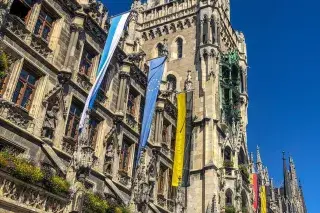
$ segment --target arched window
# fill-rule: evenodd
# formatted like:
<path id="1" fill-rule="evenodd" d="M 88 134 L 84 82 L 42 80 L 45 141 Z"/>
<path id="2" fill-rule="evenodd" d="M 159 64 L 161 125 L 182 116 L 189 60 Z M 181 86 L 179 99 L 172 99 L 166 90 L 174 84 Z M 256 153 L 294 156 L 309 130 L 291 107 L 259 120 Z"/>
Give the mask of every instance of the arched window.
<path id="1" fill-rule="evenodd" d="M 225 205 L 228 206 L 232 206 L 233 201 L 232 196 L 233 193 L 232 193 L 231 189 L 227 189 L 226 191 L 225 198 Z"/>
<path id="2" fill-rule="evenodd" d="M 208 23 L 208 21 L 206 17 L 203 22 L 203 43 L 207 43 L 208 35 L 209 28 Z"/>
<path id="3" fill-rule="evenodd" d="M 158 57 L 162 56 L 163 52 L 163 44 L 159 43 L 156 48 L 157 48 L 157 57 Z"/>
<path id="4" fill-rule="evenodd" d="M 167 77 L 167 90 L 171 91 L 175 91 L 176 89 L 176 85 L 177 81 L 175 76 L 171 74 L 170 73 Z"/>
<path id="5" fill-rule="evenodd" d="M 248 212 L 247 208 L 248 206 L 248 202 L 247 197 L 245 191 L 242 191 L 241 196 L 241 203 L 242 211 L 243 213 L 247 213 Z"/>
<path id="6" fill-rule="evenodd" d="M 178 38 L 176 41 L 177 49 L 177 58 L 180 59 L 182 58 L 183 54 L 183 42 L 182 38 Z"/>
<path id="7" fill-rule="evenodd" d="M 228 146 L 227 146 L 224 151 L 224 160 L 227 161 L 231 161 L 231 157 L 232 153 L 231 148 Z"/>
<path id="8" fill-rule="evenodd" d="M 243 149 L 242 146 L 238 155 L 238 165 L 242 165 L 246 164 L 245 154 Z"/>

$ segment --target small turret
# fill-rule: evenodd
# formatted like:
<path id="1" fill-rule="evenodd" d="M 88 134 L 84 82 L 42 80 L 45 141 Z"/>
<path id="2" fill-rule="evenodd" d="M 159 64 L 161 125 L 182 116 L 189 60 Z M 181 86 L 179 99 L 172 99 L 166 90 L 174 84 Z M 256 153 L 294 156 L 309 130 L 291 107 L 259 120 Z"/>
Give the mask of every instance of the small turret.
<path id="1" fill-rule="evenodd" d="M 258 173 L 260 173 L 264 170 L 263 169 L 260 153 L 260 149 L 258 145 L 257 148 L 257 164 L 256 162 L 257 166 Z"/>

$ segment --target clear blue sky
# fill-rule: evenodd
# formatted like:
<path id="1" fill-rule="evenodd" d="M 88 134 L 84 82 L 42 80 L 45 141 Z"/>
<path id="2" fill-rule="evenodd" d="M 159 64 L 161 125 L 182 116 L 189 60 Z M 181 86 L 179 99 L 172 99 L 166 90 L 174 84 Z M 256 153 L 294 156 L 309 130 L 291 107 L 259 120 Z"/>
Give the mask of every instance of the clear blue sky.
<path id="1" fill-rule="evenodd" d="M 295 0 L 230 0 L 232 5 L 231 12 L 231 21 L 235 29 L 243 31 L 246 37 L 248 53 L 248 60 L 250 68 L 248 72 L 249 96 L 249 111 L 248 142 L 250 151 L 255 151 L 257 143 L 261 148 L 262 162 L 268 166 L 270 176 L 274 176 L 276 185 L 282 184 L 282 150 L 293 156 L 298 174 L 301 179 L 308 210 L 309 213 L 319 213 L 320 182 L 316 179 L 320 176 L 320 151 L 319 137 L 320 129 L 320 83 L 320 71 L 319 67 L 320 57 L 319 51 L 320 47 L 319 39 L 320 29 L 320 1 L 314 0 L 301 1 Z M 104 0 L 112 15 L 128 10 L 132 0 Z"/>

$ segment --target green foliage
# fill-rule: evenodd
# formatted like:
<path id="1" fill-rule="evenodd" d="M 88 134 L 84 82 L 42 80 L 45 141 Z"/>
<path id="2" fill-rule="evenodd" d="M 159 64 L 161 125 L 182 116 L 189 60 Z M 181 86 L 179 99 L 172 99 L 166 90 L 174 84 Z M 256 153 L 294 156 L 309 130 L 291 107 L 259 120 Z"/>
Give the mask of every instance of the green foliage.
<path id="1" fill-rule="evenodd" d="M 0 153 L 0 167 L 3 168 L 7 167 L 9 164 L 9 162 L 12 157 L 7 151 L 3 151 L 1 152 Z"/>
<path id="2" fill-rule="evenodd" d="M 93 212 L 98 213 L 103 213 L 107 212 L 107 211 L 109 207 L 107 202 L 98 196 L 91 193 L 87 193 L 85 197 L 85 204 L 88 209 Z"/>
<path id="3" fill-rule="evenodd" d="M 233 161 L 225 160 L 223 165 L 225 166 L 223 167 L 229 168 L 233 168 L 234 164 Z"/>
<path id="4" fill-rule="evenodd" d="M 14 170 L 13 174 L 17 177 L 23 180 L 30 181 L 31 183 L 35 183 L 43 180 L 44 176 L 44 174 L 41 170 L 40 168 L 34 166 L 30 163 L 28 162 L 24 159 L 18 158 L 14 158 L 16 159 L 13 159 L 14 166 Z"/>
<path id="5" fill-rule="evenodd" d="M 55 175 L 51 177 L 51 184 L 50 184 L 52 188 L 52 190 L 56 193 L 68 193 L 70 187 L 70 183 L 65 180 L 65 179 Z"/>
<path id="6" fill-rule="evenodd" d="M 0 168 L 6 169 L 6 171 L 10 173 L 17 178 L 33 184 L 36 183 L 46 183 L 45 185 L 48 189 L 54 193 L 68 193 L 70 185 L 65 179 L 55 175 L 53 176 L 50 175 L 48 179 L 46 176 L 45 170 L 35 166 L 31 163 L 24 159 L 15 156 L 11 154 L 7 151 L 0 151 Z"/>
<path id="7" fill-rule="evenodd" d="M 246 208 L 248 207 L 242 207 L 242 213 L 249 213 L 248 209 Z"/>
<path id="8" fill-rule="evenodd" d="M 0 54 L 0 79 L 4 77 L 5 75 L 5 73 L 8 68 L 8 64 L 7 55 L 3 52 L 1 53 Z"/>
<path id="9" fill-rule="evenodd" d="M 225 209 L 225 213 L 236 213 L 235 207 L 233 206 L 226 206 Z"/>
<path id="10" fill-rule="evenodd" d="M 239 165 L 239 168 L 241 172 L 245 177 L 248 181 L 250 177 L 250 175 L 245 165 Z"/>

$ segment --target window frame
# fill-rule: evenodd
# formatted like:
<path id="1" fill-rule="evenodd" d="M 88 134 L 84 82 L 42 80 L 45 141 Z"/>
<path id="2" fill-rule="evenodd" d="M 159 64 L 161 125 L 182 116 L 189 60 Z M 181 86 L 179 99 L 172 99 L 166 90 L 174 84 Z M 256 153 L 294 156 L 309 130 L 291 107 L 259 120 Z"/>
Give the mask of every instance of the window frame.
<path id="1" fill-rule="evenodd" d="M 78 109 L 81 113 L 83 110 L 83 106 L 78 102 L 74 100 L 71 103 L 68 115 L 67 124 L 66 122 L 65 136 L 73 138 L 74 140 L 78 140 L 79 133 L 79 129 L 78 129 L 82 113 L 79 114 L 79 117 L 76 112 L 71 112 L 72 106 L 76 106 L 75 110 L 76 109 Z M 78 123 L 75 129 L 74 136 L 72 136 L 73 128 L 75 121 L 75 119 Z M 72 121 L 69 120 L 71 120 L 70 115 L 72 115 Z"/>
<path id="2" fill-rule="evenodd" d="M 127 174 L 129 173 L 131 154 L 132 156 L 132 150 L 134 146 L 133 145 L 128 139 L 124 137 L 122 142 L 120 154 L 119 161 L 119 171 L 123 172 Z M 125 156 L 123 151 L 124 149 L 124 145 L 127 145 L 127 152 L 126 157 L 123 156 Z"/>
<path id="3" fill-rule="evenodd" d="M 37 18 L 33 32 L 34 34 L 35 35 L 43 39 L 48 42 L 49 41 L 54 28 L 55 20 L 56 22 L 56 17 L 43 5 L 41 5 L 40 13 L 39 14 Z M 46 27 L 50 29 L 46 37 L 42 37 L 44 36 L 44 30 Z M 37 24 L 40 19 L 41 24 L 40 25 L 37 33 L 36 34 Z M 52 23 L 51 24 L 48 20 L 48 17 L 52 19 Z M 45 13 L 45 17 L 41 16 Z"/>
<path id="4" fill-rule="evenodd" d="M 177 59 L 179 59 L 183 58 L 183 39 L 180 37 L 176 39 L 177 54 Z"/>
<path id="5" fill-rule="evenodd" d="M 28 111 L 30 110 L 32 103 L 38 84 L 40 77 L 37 73 L 35 73 L 32 69 L 25 65 L 24 65 L 20 71 L 20 73 L 11 99 L 15 104 L 20 106 Z M 27 101 L 25 106 L 22 106 L 22 104 L 26 94 L 26 92 L 28 88 L 31 88 L 32 92 Z M 35 82 L 34 85 L 29 82 L 29 80 L 30 76 L 34 77 Z M 28 73 L 27 78 L 24 78 L 20 75 L 24 72 Z M 19 92 L 17 91 L 19 82 L 20 84 L 21 82 L 22 86 Z M 16 97 L 16 92 L 18 92 L 17 96 Z"/>
<path id="6" fill-rule="evenodd" d="M 93 71 L 94 67 L 95 59 L 97 56 L 97 54 L 93 51 L 90 48 L 88 44 L 85 44 L 83 48 L 82 54 L 81 57 L 79 72 L 80 73 L 83 75 L 84 75 L 89 78 L 90 78 L 91 75 Z M 87 69 L 86 66 L 88 64 L 90 65 Z M 86 56 L 88 56 L 88 55 L 92 56 L 91 58 Z"/>

